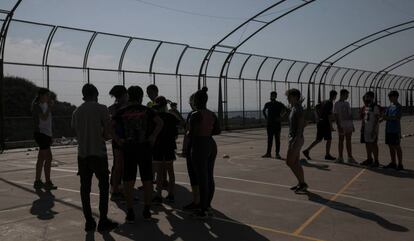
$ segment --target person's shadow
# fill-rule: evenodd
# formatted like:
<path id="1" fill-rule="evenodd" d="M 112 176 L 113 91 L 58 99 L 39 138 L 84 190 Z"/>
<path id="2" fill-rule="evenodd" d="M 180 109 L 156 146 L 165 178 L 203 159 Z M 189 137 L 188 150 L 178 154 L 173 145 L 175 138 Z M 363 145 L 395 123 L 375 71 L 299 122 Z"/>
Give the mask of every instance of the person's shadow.
<path id="1" fill-rule="evenodd" d="M 268 239 L 255 231 L 254 229 L 237 221 L 233 220 L 217 210 L 213 210 L 213 217 L 203 220 L 198 220 L 193 218 L 190 213 L 185 212 L 180 209 L 191 201 L 192 195 L 186 187 L 180 185 L 176 185 L 175 195 L 176 199 L 174 203 L 166 204 L 152 207 L 153 213 L 165 213 L 170 227 L 169 230 L 161 230 L 159 225 L 166 225 L 164 220 L 153 221 L 155 220 L 145 222 L 139 219 L 142 217 L 138 214 L 136 224 L 121 224 L 119 228 L 115 230 L 117 234 L 133 240 L 163 240 L 169 241 L 178 240 L 198 241 L 209 240 L 217 240 L 221 241 L 236 240 L 240 241 L 247 240 L 264 241 Z"/>
<path id="2" fill-rule="evenodd" d="M 317 194 L 310 192 L 306 194 L 309 200 L 326 206 L 333 209 L 351 214 L 357 217 L 369 220 L 375 222 L 385 229 L 396 232 L 407 232 L 410 230 L 405 227 L 398 224 L 393 223 L 373 212 L 364 210 L 341 202 L 329 200 Z"/>
<path id="3" fill-rule="evenodd" d="M 36 192 L 39 198 L 37 200 L 33 201 L 30 211 L 31 214 L 37 216 L 38 219 L 43 220 L 48 220 L 53 219 L 56 214 L 58 214 L 58 212 L 53 211 L 52 208 L 54 207 L 55 203 L 55 196 L 49 191 L 44 191 L 40 189 L 37 189 Z"/>
<path id="4" fill-rule="evenodd" d="M 305 159 L 301 159 L 300 162 L 302 165 L 303 166 L 311 168 L 315 168 L 323 171 L 330 171 L 329 165 L 324 164 L 320 164 L 312 163 L 308 161 Z"/>

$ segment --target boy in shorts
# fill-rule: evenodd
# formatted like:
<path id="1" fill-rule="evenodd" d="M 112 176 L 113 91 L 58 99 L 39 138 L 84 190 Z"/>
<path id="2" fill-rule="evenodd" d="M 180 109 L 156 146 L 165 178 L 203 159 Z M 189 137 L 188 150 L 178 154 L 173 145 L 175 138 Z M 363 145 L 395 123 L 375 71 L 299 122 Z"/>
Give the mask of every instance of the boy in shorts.
<path id="1" fill-rule="evenodd" d="M 401 133 L 401 124 L 400 122 L 402 114 L 402 106 L 398 101 L 399 93 L 396 91 L 391 91 L 388 96 L 391 104 L 387 109 L 383 118 L 386 122 L 385 135 L 385 143 L 389 146 L 391 161 L 387 166 L 384 166 L 384 168 L 392 168 L 398 170 L 403 170 L 404 168 L 402 162 L 402 150 L 400 145 Z M 398 166 L 396 160 L 396 156 L 398 159 Z"/>
<path id="2" fill-rule="evenodd" d="M 345 89 L 340 90 L 340 99 L 335 103 L 334 110 L 335 117 L 337 125 L 339 138 L 338 149 L 338 154 L 337 163 L 344 163 L 343 156 L 344 138 L 346 141 L 346 146 L 348 157 L 348 163 L 355 164 L 356 162 L 352 154 L 352 145 L 351 141 L 353 130 L 354 132 L 354 127 L 352 119 L 352 113 L 351 108 L 349 104 L 346 100 L 348 99 L 349 95 L 349 91 Z"/>
<path id="3" fill-rule="evenodd" d="M 379 128 L 379 122 L 381 114 L 380 108 L 374 101 L 375 96 L 374 92 L 370 91 L 364 95 L 364 106 L 361 111 L 362 124 L 361 129 L 361 143 L 366 143 L 367 160 L 361 163 L 361 165 L 368 166 L 377 167 L 379 166 L 378 151 L 378 144 L 377 144 Z M 374 159 L 371 157 L 374 156 Z"/>
<path id="4" fill-rule="evenodd" d="M 135 223 L 135 214 L 133 208 L 133 190 L 137 174 L 137 164 L 139 167 L 140 177 L 143 184 L 144 194 L 144 206 L 143 215 L 144 219 L 151 219 L 150 207 L 153 189 L 152 182 L 153 177 L 152 168 L 152 148 L 158 135 L 162 128 L 163 123 L 159 116 L 151 109 L 142 105 L 143 93 L 142 89 L 138 86 L 132 86 L 128 88 L 128 97 L 129 95 L 128 105 L 118 111 L 114 119 L 121 128 L 121 135 L 116 137 L 121 144 L 124 154 L 124 170 L 123 175 L 124 187 L 124 191 L 127 207 L 127 215 L 125 219 L 127 223 Z"/>

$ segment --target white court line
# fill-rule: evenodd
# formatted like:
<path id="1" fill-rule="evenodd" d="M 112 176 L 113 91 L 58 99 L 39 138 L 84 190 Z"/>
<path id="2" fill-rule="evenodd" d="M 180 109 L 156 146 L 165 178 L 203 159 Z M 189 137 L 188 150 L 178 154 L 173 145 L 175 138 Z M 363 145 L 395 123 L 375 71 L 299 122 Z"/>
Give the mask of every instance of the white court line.
<path id="1" fill-rule="evenodd" d="M 414 212 L 414 209 L 401 206 L 389 203 L 381 202 L 373 200 L 345 194 L 341 194 L 338 196 L 343 197 L 371 203 L 390 207 L 407 211 Z M 286 185 L 259 181 L 244 179 L 231 177 L 219 176 L 216 175 L 213 177 L 218 178 L 231 180 L 258 184 L 272 186 L 286 188 L 290 188 L 290 186 Z M 53 168 L 51 169 L 56 171 L 76 173 L 78 172 L 75 170 L 66 169 L 60 168 Z M 313 189 L 308 190 L 318 193 L 328 194 L 331 195 L 335 195 L 335 193 L 321 190 Z M 304 202 L 296 199 L 287 200 L 285 201 Z M 188 174 L 184 172 L 174 172 L 177 174 L 184 175 Z M 233 190 L 241 194 L 245 191 Z M 184 183 L 175 182 L 179 184 L 189 185 L 188 183 Z M 29 167 L 22 165 L 14 165 L 20 167 Z M 264 194 L 251 193 L 260 196 Z M 224 189 L 220 191 L 228 191 L 228 189 Z M 283 198 L 277 197 L 278 199 L 283 200 Z M 220 190 L 219 187 L 215 189 Z M 244 194 L 248 195 L 246 191 Z M 271 197 L 276 197 L 268 195 Z M 10 165 L 12 164 L 7 164 Z M 310 202 L 305 202 L 308 203 Z"/>

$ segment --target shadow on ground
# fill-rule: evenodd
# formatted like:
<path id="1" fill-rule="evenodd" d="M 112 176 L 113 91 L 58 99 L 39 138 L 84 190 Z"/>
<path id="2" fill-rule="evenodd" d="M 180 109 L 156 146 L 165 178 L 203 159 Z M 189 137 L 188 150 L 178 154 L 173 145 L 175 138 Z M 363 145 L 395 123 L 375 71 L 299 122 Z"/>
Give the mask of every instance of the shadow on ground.
<path id="1" fill-rule="evenodd" d="M 393 223 L 373 212 L 364 210 L 341 202 L 329 200 L 317 194 L 308 191 L 307 195 L 309 200 L 326 206 L 333 209 L 344 212 L 348 213 L 357 217 L 361 218 L 375 222 L 382 227 L 390 231 L 399 232 L 407 232 L 410 230 L 405 227 L 398 224 Z"/>

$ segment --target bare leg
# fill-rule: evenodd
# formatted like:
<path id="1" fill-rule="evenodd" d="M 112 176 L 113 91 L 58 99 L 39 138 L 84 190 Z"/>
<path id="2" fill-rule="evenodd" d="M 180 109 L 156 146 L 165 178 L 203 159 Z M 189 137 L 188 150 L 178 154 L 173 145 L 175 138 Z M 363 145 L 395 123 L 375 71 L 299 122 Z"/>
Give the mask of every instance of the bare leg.
<path id="1" fill-rule="evenodd" d="M 35 179 L 36 181 L 41 180 L 43 166 L 45 158 L 45 150 L 39 150 L 38 155 L 36 166 L 36 177 Z"/>
<path id="2" fill-rule="evenodd" d="M 135 184 L 135 181 L 127 181 L 129 182 L 124 182 L 124 193 L 126 201 L 127 207 L 128 209 L 132 209 L 133 207 L 133 188 Z"/>
<path id="3" fill-rule="evenodd" d="M 164 171 L 165 173 L 164 163 L 161 161 L 154 161 L 153 164 L 154 171 L 157 175 L 156 176 L 156 188 L 157 196 L 160 197 L 162 196 L 162 192 L 164 180 Z"/>
<path id="4" fill-rule="evenodd" d="M 51 173 L 51 169 L 52 155 L 50 147 L 49 149 L 45 150 L 45 159 L 44 166 L 45 178 L 46 182 L 50 182 L 51 181 L 50 177 Z"/>
<path id="5" fill-rule="evenodd" d="M 317 140 L 313 141 L 309 147 L 304 150 L 305 151 L 309 151 L 322 141 L 323 140 Z"/>
<path id="6" fill-rule="evenodd" d="M 169 181 L 168 184 L 168 194 L 170 195 L 174 195 L 175 189 L 175 175 L 174 170 L 173 161 L 171 161 L 166 163 L 166 171 L 168 174 Z"/>
<path id="7" fill-rule="evenodd" d="M 147 207 L 148 206 L 150 205 L 152 200 L 152 196 L 153 186 L 152 181 L 143 181 L 144 193 L 144 203 Z"/>
<path id="8" fill-rule="evenodd" d="M 111 190 L 112 188 L 112 193 L 116 193 L 120 192 L 119 187 L 119 186 L 121 183 L 121 179 L 123 172 L 123 153 L 122 151 L 118 149 L 114 149 L 113 151 L 114 155 L 114 169 L 112 175 L 112 185 Z"/>
<path id="9" fill-rule="evenodd" d="M 200 199 L 199 186 L 192 186 L 193 202 L 193 203 L 198 205 L 199 203 L 200 205 Z"/>
<path id="10" fill-rule="evenodd" d="M 303 169 L 299 162 L 299 153 L 295 153 L 296 151 L 291 149 L 289 151 L 288 149 L 287 160 L 287 164 L 290 168 L 296 177 L 299 183 L 303 183 L 305 182 L 304 178 L 304 174 Z"/>
<path id="11" fill-rule="evenodd" d="M 344 137 L 346 137 L 342 134 L 339 135 L 338 150 L 338 158 L 343 158 L 343 154 L 344 142 Z"/>
<path id="12" fill-rule="evenodd" d="M 379 160 L 379 154 L 378 145 L 377 143 L 373 143 L 372 146 L 372 152 L 374 156 L 374 160 L 377 161 Z"/>
<path id="13" fill-rule="evenodd" d="M 372 160 L 372 152 L 370 144 L 371 145 L 370 143 L 366 143 L 365 147 L 366 145 L 367 159 Z"/>
<path id="14" fill-rule="evenodd" d="M 346 134 L 346 146 L 348 157 L 349 158 L 353 158 L 352 149 L 352 133 L 348 133 L 350 134 Z"/>
<path id="15" fill-rule="evenodd" d="M 402 164 L 402 160 L 403 156 L 401 147 L 402 146 L 398 145 L 396 147 L 395 145 L 395 150 L 398 158 L 398 162 L 401 166 Z"/>
<path id="16" fill-rule="evenodd" d="M 391 160 L 391 163 L 396 164 L 396 153 L 395 146 L 391 145 L 388 146 L 389 148 Z"/>
<path id="17" fill-rule="evenodd" d="M 330 155 L 331 144 L 331 140 L 327 140 L 326 143 L 326 154 L 327 156 Z"/>

